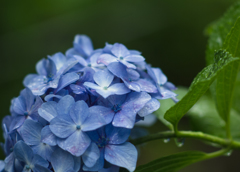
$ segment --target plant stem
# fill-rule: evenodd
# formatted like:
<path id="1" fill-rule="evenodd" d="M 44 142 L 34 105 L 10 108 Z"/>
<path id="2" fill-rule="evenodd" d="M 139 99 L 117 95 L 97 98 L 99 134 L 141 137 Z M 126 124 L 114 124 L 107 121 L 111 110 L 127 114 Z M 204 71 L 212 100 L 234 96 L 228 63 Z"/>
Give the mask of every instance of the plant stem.
<path id="1" fill-rule="evenodd" d="M 229 147 L 230 145 L 232 149 L 239 149 L 240 151 L 240 142 L 234 141 L 227 139 L 225 139 L 207 134 L 201 132 L 183 131 L 179 131 L 176 133 L 175 133 L 172 131 L 164 131 L 166 132 L 162 132 L 154 134 L 140 138 L 133 140 L 130 141 L 135 145 L 138 145 L 146 142 L 159 139 L 176 138 L 190 138 L 197 139 L 210 142 L 225 147 Z"/>

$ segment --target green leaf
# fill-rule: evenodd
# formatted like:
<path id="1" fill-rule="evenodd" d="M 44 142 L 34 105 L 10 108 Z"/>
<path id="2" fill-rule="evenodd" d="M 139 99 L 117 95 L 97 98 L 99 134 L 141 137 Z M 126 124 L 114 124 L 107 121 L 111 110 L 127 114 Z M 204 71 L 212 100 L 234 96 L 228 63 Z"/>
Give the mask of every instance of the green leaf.
<path id="1" fill-rule="evenodd" d="M 220 51 L 216 52 L 215 55 L 215 63 L 208 66 L 201 71 L 194 79 L 189 89 L 189 91 L 182 99 L 182 100 L 168 110 L 165 115 L 164 118 L 175 126 L 177 125 L 179 121 L 187 112 L 197 101 L 208 89 L 211 84 L 219 73 L 220 72 L 227 67 L 233 63 L 240 60 L 237 58 L 233 58 L 228 52 L 220 50 Z"/>
<path id="2" fill-rule="evenodd" d="M 211 96 L 203 95 L 199 100 L 189 111 L 187 115 L 187 116 L 190 120 L 191 129 L 195 131 L 199 131 L 216 136 L 223 138 L 226 138 L 226 124 L 224 120 L 219 116 L 217 111 L 215 107 L 215 104 Z M 238 113 L 233 109 L 232 109 L 230 114 L 231 130 L 232 136 L 234 140 L 240 140 L 240 117 Z"/>
<path id="3" fill-rule="evenodd" d="M 162 99 L 164 100 L 160 100 L 161 107 L 154 113 L 161 122 L 171 130 L 173 130 L 173 125 L 166 120 L 164 119 L 164 115 L 168 109 L 169 109 L 176 104 L 175 103 L 173 100 L 169 99 Z M 178 89 L 174 91 L 177 95 L 176 99 L 181 100 L 188 91 L 188 89 L 184 87 L 180 87 L 182 86 L 178 87 Z"/>
<path id="4" fill-rule="evenodd" d="M 183 168 L 184 167 L 199 161 L 204 159 L 205 158 L 207 154 L 202 152 L 194 151 L 190 151 L 186 152 L 183 152 L 160 158 L 149 163 L 144 165 L 139 166 L 135 171 L 136 172 L 174 172 L 179 170 Z"/>
<path id="5" fill-rule="evenodd" d="M 211 30 L 207 33 L 210 34 L 210 35 L 206 52 L 206 57 L 207 65 L 213 64 L 214 62 L 214 54 L 215 50 L 223 49 L 222 48 L 224 43 L 227 36 L 231 29 L 234 25 L 236 21 L 240 15 L 240 2 L 238 2 L 231 7 L 229 9 L 224 15 L 223 17 L 218 20 L 206 30 Z"/>

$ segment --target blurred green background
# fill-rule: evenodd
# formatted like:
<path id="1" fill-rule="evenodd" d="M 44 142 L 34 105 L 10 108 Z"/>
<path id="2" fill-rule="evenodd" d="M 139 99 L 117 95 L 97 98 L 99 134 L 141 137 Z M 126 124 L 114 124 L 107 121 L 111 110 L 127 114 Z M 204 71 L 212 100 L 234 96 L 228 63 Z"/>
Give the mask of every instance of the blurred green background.
<path id="1" fill-rule="evenodd" d="M 22 80 L 29 73 L 35 73 L 35 65 L 38 60 L 59 51 L 64 52 L 72 46 L 74 35 L 79 34 L 86 34 L 91 37 L 95 48 L 99 48 L 104 46 L 106 42 L 112 43 L 117 42 L 123 43 L 130 49 L 136 49 L 141 51 L 147 62 L 156 67 L 160 67 L 167 76 L 169 80 L 178 86 L 189 86 L 193 78 L 205 65 L 205 50 L 207 42 L 207 38 L 204 34 L 204 29 L 207 25 L 220 17 L 225 11 L 236 0 L 123 0 L 119 1 L 107 0 L 43 0 L 39 1 L 21 0 L 11 0 L 13 1 L 2 0 L 0 8 L 0 50 L 1 54 L 0 69 L 0 93 L 1 119 L 9 113 L 10 100 L 14 97 L 17 97 L 21 89 L 23 89 Z M 215 150 L 197 141 L 193 141 L 188 139 L 183 147 L 178 149 L 172 140 L 170 143 L 164 144 L 162 140 L 148 143 L 140 148 L 140 153 L 139 164 L 143 164 L 159 157 L 186 150 L 201 150 L 209 152 Z M 183 172 L 198 172 L 207 171 L 215 172 L 238 171 L 238 163 L 240 156 L 240 152 L 234 152 L 231 157 L 222 157 L 212 160 L 195 164 L 180 171 Z M 150 129 L 151 133 L 167 129 L 159 122 Z M 181 121 L 182 127 L 188 129 L 188 122 L 186 118 Z M 0 159 L 4 158 L 3 152 Z"/>

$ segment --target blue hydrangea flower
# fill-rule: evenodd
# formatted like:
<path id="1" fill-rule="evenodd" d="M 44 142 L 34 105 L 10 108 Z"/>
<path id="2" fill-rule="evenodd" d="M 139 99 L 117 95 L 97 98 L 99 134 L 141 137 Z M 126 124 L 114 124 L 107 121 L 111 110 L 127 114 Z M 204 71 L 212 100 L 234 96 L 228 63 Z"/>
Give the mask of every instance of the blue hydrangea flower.
<path id="1" fill-rule="evenodd" d="M 103 169 L 104 165 L 104 159 L 108 162 L 114 165 L 128 169 L 130 171 L 134 171 L 136 167 L 137 158 L 137 154 L 138 154 L 136 149 L 135 146 L 128 142 L 126 142 L 130 134 L 131 130 L 123 128 L 119 128 L 113 127 L 111 124 L 99 129 L 88 133 L 92 141 L 92 145 L 93 145 L 90 152 L 95 152 L 94 154 L 90 154 L 88 151 L 83 157 L 84 166 L 83 169 L 85 171 L 97 171 Z M 89 163 L 94 165 L 90 167 L 88 167 Z M 93 162 L 96 161 L 95 163 Z"/>
<path id="2" fill-rule="evenodd" d="M 145 60 L 144 57 L 138 54 L 132 53 L 122 44 L 116 43 L 112 46 L 111 51 L 112 54 L 103 54 L 99 57 L 97 62 L 105 64 L 106 66 L 113 62 L 120 62 L 129 68 L 137 69 L 135 68 L 137 67 L 133 64 L 131 63 L 136 62 L 141 62 Z"/>
<path id="3" fill-rule="evenodd" d="M 54 102 L 50 102 L 44 103 L 42 107 L 39 110 L 39 114 L 45 119 L 50 122 L 49 127 L 53 134 L 59 138 L 61 138 L 57 140 L 59 146 L 63 149 L 68 151 L 75 156 L 79 156 L 83 154 L 90 144 L 90 140 L 85 132 L 88 131 L 94 130 L 106 124 L 104 117 L 100 116 L 99 113 L 92 108 L 93 107 L 89 108 L 87 104 L 83 101 L 79 101 L 75 102 L 75 100 L 69 95 L 62 98 L 58 103 Z"/>
<path id="4" fill-rule="evenodd" d="M 2 146 L 6 155 L 4 162 L 0 161 L 0 171 L 15 172 L 87 172 L 91 171 L 96 172 L 119 172 L 120 168 L 125 168 L 130 171 L 134 171 L 136 167 L 137 157 L 137 149 L 127 141 L 132 130 L 134 134 L 134 126 L 139 125 L 149 125 L 153 123 L 155 118 L 151 118 L 151 114 L 159 108 L 161 103 L 156 99 L 163 99 L 170 98 L 177 102 L 176 94 L 171 91 L 177 88 L 171 83 L 167 82 L 167 78 L 159 68 L 152 68 L 146 63 L 144 58 L 139 51 L 133 50 L 129 50 L 122 44 L 117 43 L 113 44 L 106 43 L 105 48 L 94 50 L 91 39 L 85 35 L 77 35 L 74 40 L 73 47 L 66 52 L 66 56 L 61 53 L 57 53 L 51 56 L 38 62 L 36 66 L 37 74 L 31 74 L 25 77 L 24 82 L 25 89 L 21 92 L 19 97 L 13 99 L 10 108 L 11 115 L 4 118 L 2 122 L 3 134 L 5 142 Z"/>
<path id="5" fill-rule="evenodd" d="M 34 95 L 42 95 L 48 90 L 46 89 L 53 88 L 58 90 L 58 91 L 68 85 L 78 80 L 78 75 L 75 73 L 71 73 L 65 74 L 66 72 L 76 64 L 77 64 L 77 60 L 75 59 L 69 59 L 67 60 L 65 56 L 61 53 L 57 53 L 51 57 L 50 55 L 47 59 L 43 59 L 39 61 L 36 67 L 37 73 L 39 74 L 30 74 L 25 77 L 24 82 L 24 86 L 28 87 L 32 91 Z"/>
<path id="6" fill-rule="evenodd" d="M 20 134 L 27 145 L 31 146 L 32 149 L 34 153 L 39 155 L 46 160 L 50 160 L 51 154 L 54 152 L 55 148 L 43 142 L 42 143 L 41 133 L 43 126 L 39 123 L 29 119 L 27 119 L 24 123 L 20 130 Z"/>
<path id="7" fill-rule="evenodd" d="M 14 113 L 14 117 L 11 123 L 10 127 L 10 131 L 12 131 L 21 127 L 25 120 L 29 118 L 37 121 L 39 118 L 38 112 L 38 108 L 42 105 L 43 101 L 42 100 L 39 96 L 34 96 L 31 91 L 31 90 L 27 88 L 22 91 L 21 90 L 20 96 L 13 100 L 12 109 Z"/>
<path id="8" fill-rule="evenodd" d="M 20 161 L 25 163 L 25 165 L 23 171 L 26 172 L 32 172 L 30 171 L 37 172 L 50 172 L 52 171 L 48 169 L 49 164 L 48 161 L 44 160 L 41 156 L 38 155 L 33 153 L 32 149 L 22 141 L 18 141 L 14 147 L 14 154 L 16 158 Z"/>
<path id="9" fill-rule="evenodd" d="M 114 78 L 114 75 L 110 73 L 107 69 L 106 69 L 99 71 L 94 74 L 93 77 L 94 81 L 98 84 L 96 84 L 89 82 L 85 82 L 84 85 L 92 89 L 96 90 L 96 92 L 100 94 L 102 97 L 107 98 L 108 96 L 116 94 L 117 95 L 122 95 L 130 92 L 130 90 L 124 85 L 126 84 L 120 83 L 116 83 L 111 85 L 112 82 Z"/>

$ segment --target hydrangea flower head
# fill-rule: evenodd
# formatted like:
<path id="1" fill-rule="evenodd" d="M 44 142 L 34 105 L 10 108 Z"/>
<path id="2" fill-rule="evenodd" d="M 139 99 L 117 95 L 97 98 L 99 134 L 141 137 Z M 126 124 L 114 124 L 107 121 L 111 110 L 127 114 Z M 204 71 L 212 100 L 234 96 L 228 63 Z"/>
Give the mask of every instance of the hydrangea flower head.
<path id="1" fill-rule="evenodd" d="M 159 99 L 175 98 L 176 94 L 171 91 L 175 89 L 174 85 L 167 81 L 167 78 L 159 68 L 152 68 L 146 63 L 144 58 L 139 51 L 133 50 L 128 50 L 124 45 L 119 43 L 111 44 L 106 43 L 105 48 L 94 50 L 93 45 L 90 38 L 85 35 L 77 35 L 74 40 L 73 47 L 66 51 L 66 54 L 58 53 L 41 60 L 37 63 L 36 68 L 37 74 L 30 74 L 26 76 L 23 83 L 25 87 L 20 93 L 20 95 L 12 100 L 10 110 L 11 115 L 5 117 L 2 122 L 3 135 L 5 140 L 3 147 L 6 157 L 4 161 L 0 161 L 0 171 L 9 172 L 92 172 L 118 172 L 122 167 L 130 171 L 134 171 L 136 167 L 138 153 L 136 147 L 128 141 L 131 132 L 138 121 L 142 121 L 160 107 Z"/>

